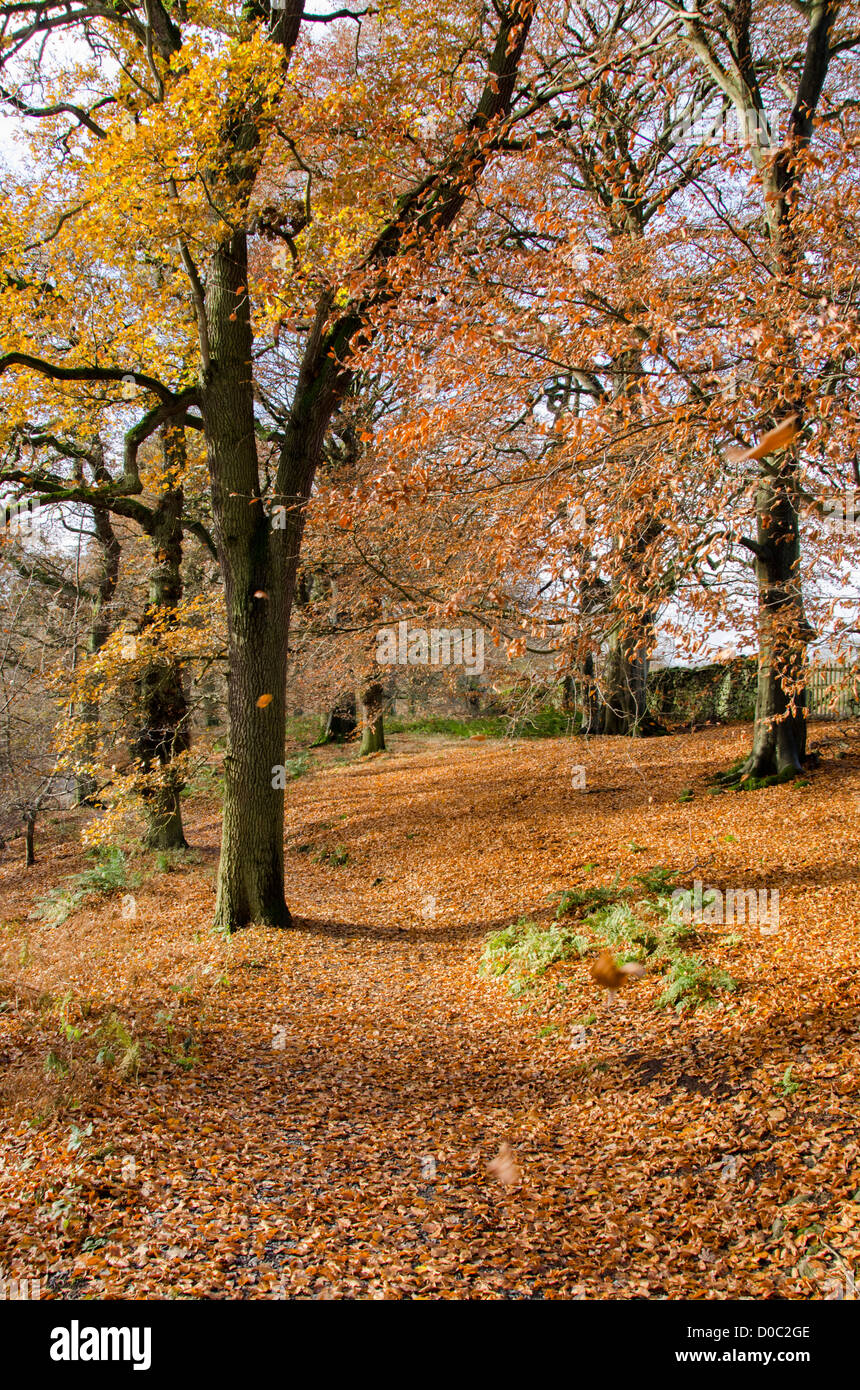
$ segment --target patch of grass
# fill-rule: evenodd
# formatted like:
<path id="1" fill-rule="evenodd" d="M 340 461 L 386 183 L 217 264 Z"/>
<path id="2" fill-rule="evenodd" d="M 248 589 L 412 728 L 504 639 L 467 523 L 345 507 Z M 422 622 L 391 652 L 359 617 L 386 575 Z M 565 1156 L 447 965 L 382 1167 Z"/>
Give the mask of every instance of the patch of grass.
<path id="1" fill-rule="evenodd" d="M 526 918 L 489 938 L 481 959 L 481 973 L 501 975 L 513 970 L 512 994 L 538 987 L 540 976 L 557 960 L 575 959 L 599 950 L 610 950 L 620 963 L 660 960 L 668 961 L 668 975 L 660 1006 L 672 1005 L 680 1011 L 713 1001 L 719 992 L 737 988 L 728 973 L 678 949 L 681 944 L 698 935 L 694 926 L 675 919 L 672 897 L 678 872 L 656 865 L 620 886 L 617 875 L 611 884 L 564 891 L 557 902 L 556 921 L 576 913 L 580 920 L 561 926 L 540 927 Z"/>
<path id="2" fill-rule="evenodd" d="M 96 1059 L 102 1066 L 109 1067 L 116 1065 L 117 1072 L 124 1077 L 133 1073 L 137 1078 L 141 1060 L 141 1046 L 124 1022 L 114 1011 L 100 1025 L 96 1035 L 100 1043 Z"/>
<path id="3" fill-rule="evenodd" d="M 694 938 L 697 934 L 696 929 L 692 924 L 676 920 L 671 914 L 671 909 L 660 928 L 661 948 L 663 954 L 670 954 L 681 944 Z"/>
<path id="4" fill-rule="evenodd" d="M 672 956 L 665 989 L 657 1001 L 657 1007 L 673 1007 L 679 1013 L 701 1005 L 712 1006 L 717 1002 L 719 993 L 734 991 L 738 986 L 731 976 L 719 967 L 709 965 L 698 956 L 679 952 Z"/>
<path id="5" fill-rule="evenodd" d="M 512 721 L 510 731 L 514 736 L 522 738 L 546 738 L 567 736 L 578 731 L 581 724 L 581 716 L 569 714 L 550 706 L 535 711 L 519 720 Z"/>
<path id="6" fill-rule="evenodd" d="M 196 797 L 222 800 L 224 792 L 224 780 L 223 773 L 207 762 L 197 767 L 189 777 L 180 794 L 185 799 Z"/>
<path id="7" fill-rule="evenodd" d="M 95 893 L 108 894 L 138 884 L 140 876 L 134 876 L 134 882 L 129 874 L 124 852 L 116 846 L 109 846 L 97 853 L 96 860 L 92 867 L 77 876 L 77 882 L 86 893 Z"/>
<path id="8" fill-rule="evenodd" d="M 181 849 L 180 848 L 156 851 L 156 872 L 165 874 L 175 872 L 181 869 L 202 863 L 203 857 L 198 851 L 188 848 Z"/>
<path id="9" fill-rule="evenodd" d="M 561 737 L 576 732 L 580 721 L 578 716 L 572 716 L 550 706 L 534 710 L 522 716 L 480 715 L 469 718 L 430 716 L 411 718 L 392 718 L 386 720 L 386 731 L 392 733 L 431 734 L 443 734 L 449 737 L 467 739 L 477 734 L 489 738 L 515 737 L 524 739 Z"/>
<path id="10" fill-rule="evenodd" d="M 165 1028 L 168 1056 L 171 1062 L 185 1070 L 191 1070 L 200 1060 L 199 1045 L 195 1035 L 193 1022 L 187 1029 L 181 1041 L 176 1039 L 176 1015 L 173 1010 L 163 1009 L 156 1014 L 156 1022 Z M 182 996 L 186 991 L 180 988 L 176 991 Z"/>
<path id="11" fill-rule="evenodd" d="M 325 721 L 317 714 L 289 716 L 286 720 L 286 735 L 287 741 L 313 746 L 321 739 L 325 732 Z"/>
<path id="12" fill-rule="evenodd" d="M 508 732 L 508 723 L 502 716 L 479 716 L 469 719 L 428 716 L 411 719 L 393 718 L 386 721 L 386 732 L 395 733 L 426 734 L 442 734 L 450 737 L 467 739 L 476 733 L 491 738 L 505 738 Z"/>
<path id="13" fill-rule="evenodd" d="M 678 796 L 678 802 L 684 804 L 692 801 L 694 797 L 694 791 L 690 788 L 684 788 Z"/>
<path id="14" fill-rule="evenodd" d="M 800 1083 L 793 1079 L 793 1064 L 787 1065 L 787 1067 L 781 1079 L 777 1084 L 779 1090 L 782 1095 L 787 1098 L 793 1095 L 800 1087 Z"/>
<path id="15" fill-rule="evenodd" d="M 582 925 L 589 930 L 602 948 L 610 947 L 617 951 L 634 951 L 641 946 L 647 956 L 654 953 L 661 942 L 656 930 L 643 923 L 630 904 L 625 902 L 615 902 L 603 906 L 585 918 Z"/>
<path id="16" fill-rule="evenodd" d="M 676 886 L 677 872 L 661 866 L 655 866 L 635 876 L 635 882 L 639 884 L 645 892 L 660 897 L 671 893 Z"/>
<path id="17" fill-rule="evenodd" d="M 50 1049 L 46 1057 L 44 1065 L 44 1071 L 45 1075 L 53 1075 L 62 1076 L 67 1075 L 70 1069 L 68 1064 L 59 1054 Z"/>

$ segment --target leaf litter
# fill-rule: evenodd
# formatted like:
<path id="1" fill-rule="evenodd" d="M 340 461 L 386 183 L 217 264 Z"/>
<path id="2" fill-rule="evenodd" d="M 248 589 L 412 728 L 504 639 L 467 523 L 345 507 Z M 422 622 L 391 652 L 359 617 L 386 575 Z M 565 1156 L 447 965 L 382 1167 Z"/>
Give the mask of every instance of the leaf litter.
<path id="1" fill-rule="evenodd" d="M 0 1010 L 2 1277 L 39 1279 L 42 1298 L 829 1298 L 853 1296 L 860 1210 L 857 830 L 860 746 L 848 725 L 849 756 L 822 764 L 811 785 L 678 801 L 743 750 L 746 729 L 707 730 L 627 747 L 609 738 L 577 744 L 590 795 L 569 789 L 570 742 L 460 744 L 405 739 L 372 763 L 329 767 L 323 758 L 288 790 L 286 852 L 293 931 L 252 928 L 226 941 L 210 931 L 219 827 L 215 806 L 192 805 L 188 833 L 199 854 L 177 873 L 154 875 L 139 854 L 135 917 L 123 917 L 119 897 L 87 901 L 53 929 L 30 919 L 34 896 L 82 867 L 74 812 L 50 827 L 36 881 L 7 857 L 0 870 L 3 969 Z M 675 871 L 677 883 L 779 889 L 779 931 L 768 935 L 752 924 L 696 927 L 695 953 L 738 986 L 687 1012 L 657 1006 L 667 978 L 650 966 L 608 1006 L 605 982 L 591 978 L 595 952 L 556 959 L 517 997 L 478 969 L 488 939 L 524 917 L 550 930 L 562 893 L 579 900 L 650 869 Z M 349 859 L 336 865 L 325 858 L 335 832 Z"/>

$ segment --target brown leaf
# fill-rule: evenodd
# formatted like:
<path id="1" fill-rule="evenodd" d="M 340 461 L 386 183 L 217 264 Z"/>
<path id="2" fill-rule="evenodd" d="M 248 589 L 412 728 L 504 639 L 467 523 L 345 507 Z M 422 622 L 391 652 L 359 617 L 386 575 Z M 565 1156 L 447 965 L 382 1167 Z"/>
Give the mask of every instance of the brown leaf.
<path id="1" fill-rule="evenodd" d="M 519 1182 L 521 1177 L 521 1171 L 515 1160 L 514 1152 L 508 1142 L 503 1140 L 496 1158 L 488 1162 L 487 1167 L 488 1171 L 497 1181 L 506 1186 L 512 1186 Z"/>

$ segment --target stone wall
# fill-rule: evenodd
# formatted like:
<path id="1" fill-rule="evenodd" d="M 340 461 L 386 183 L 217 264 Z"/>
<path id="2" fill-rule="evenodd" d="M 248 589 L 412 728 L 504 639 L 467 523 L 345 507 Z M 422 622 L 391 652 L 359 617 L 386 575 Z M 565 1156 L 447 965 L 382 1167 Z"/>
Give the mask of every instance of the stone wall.
<path id="1" fill-rule="evenodd" d="M 725 663 L 716 663 L 692 669 L 672 667 L 652 672 L 649 677 L 648 696 L 649 711 L 655 719 L 666 724 L 687 727 L 709 723 L 723 723 L 753 720 L 755 709 L 757 661 L 755 657 L 740 657 Z"/>

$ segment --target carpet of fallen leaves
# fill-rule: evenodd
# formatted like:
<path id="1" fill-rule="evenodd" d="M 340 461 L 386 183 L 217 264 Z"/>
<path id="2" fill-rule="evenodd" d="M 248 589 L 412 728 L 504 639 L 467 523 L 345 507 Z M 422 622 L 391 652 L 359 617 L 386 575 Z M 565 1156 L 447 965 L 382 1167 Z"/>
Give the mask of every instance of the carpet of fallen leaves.
<path id="1" fill-rule="evenodd" d="M 135 917 L 124 917 L 121 894 L 90 901 L 59 928 L 45 929 L 28 915 L 37 896 L 84 866 L 77 811 L 43 827 L 38 866 L 26 872 L 6 849 L 1 869 L 0 1264 L 5 1278 L 39 1278 L 42 1297 L 823 1298 L 852 1294 L 860 1237 L 860 995 L 858 991 L 860 730 L 817 725 L 822 761 L 808 785 L 708 796 L 704 781 L 743 751 L 750 731 L 738 727 L 649 740 L 497 742 L 394 738 L 388 751 L 363 762 L 326 750 L 288 790 L 286 858 L 294 931 L 248 929 L 227 942 L 210 931 L 220 821 L 214 803 L 187 802 L 190 862 L 157 873 L 152 856 L 136 856 Z M 739 982 L 718 1007 L 681 1015 L 655 1007 L 662 980 L 650 972 L 609 1008 L 583 962 L 567 968 L 567 993 L 548 987 L 518 1000 L 476 968 L 487 933 L 526 915 L 549 922 L 552 897 L 564 889 L 631 876 L 655 864 L 679 870 L 681 883 L 779 889 L 780 925 L 772 936 L 754 925 L 704 928 L 693 949 Z M 115 1017 L 138 1048 L 108 1064 L 98 1056 Z M 585 1047 L 570 1045 L 574 1026 L 592 1015 Z M 571 764 L 586 765 L 586 791 L 572 787 Z"/>

